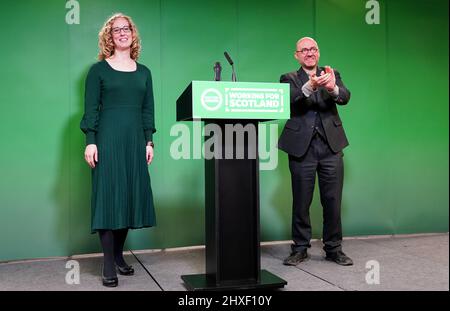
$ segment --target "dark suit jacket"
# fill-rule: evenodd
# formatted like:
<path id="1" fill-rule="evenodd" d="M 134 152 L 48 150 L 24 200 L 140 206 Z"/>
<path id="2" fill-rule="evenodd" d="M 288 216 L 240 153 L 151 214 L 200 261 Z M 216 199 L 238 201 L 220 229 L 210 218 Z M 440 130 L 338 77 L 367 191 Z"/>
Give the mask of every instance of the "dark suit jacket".
<path id="1" fill-rule="evenodd" d="M 290 83 L 290 102 L 291 117 L 286 123 L 278 142 L 278 148 L 293 156 L 300 157 L 304 155 L 308 148 L 314 131 L 316 113 L 320 114 L 323 126 L 329 146 L 334 152 L 338 152 L 348 145 L 348 143 L 336 105 L 346 105 L 350 98 L 350 91 L 344 86 L 339 73 L 335 70 L 336 83 L 339 88 L 339 96 L 335 99 L 328 93 L 326 89 L 321 88 L 309 97 L 305 96 L 302 91 L 302 87 L 309 79 L 307 73 L 301 68 L 297 71 L 285 74 L 280 77 L 280 83 Z M 317 71 L 318 76 L 321 71 L 326 69 L 320 67 Z"/>

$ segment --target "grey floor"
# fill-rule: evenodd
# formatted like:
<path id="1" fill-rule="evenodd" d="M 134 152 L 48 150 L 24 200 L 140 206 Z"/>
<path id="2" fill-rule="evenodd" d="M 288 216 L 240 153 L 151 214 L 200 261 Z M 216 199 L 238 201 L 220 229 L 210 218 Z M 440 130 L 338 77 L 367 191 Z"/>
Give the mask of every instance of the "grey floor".
<path id="1" fill-rule="evenodd" d="M 313 241 L 309 260 L 295 267 L 282 266 L 282 260 L 289 252 L 289 243 L 268 243 L 261 246 L 261 267 L 286 280 L 289 284 L 282 290 L 295 291 L 387 290 L 404 290 L 413 291 L 428 290 L 449 291 L 449 238 L 448 234 L 423 235 L 358 238 L 345 239 L 343 244 L 344 250 L 354 261 L 354 266 L 344 267 L 324 260 L 320 241 Z M 157 291 L 186 290 L 180 275 L 204 273 L 204 248 L 188 248 L 187 249 L 152 251 L 136 251 L 127 253 L 126 260 L 135 267 L 135 276 L 119 276 L 119 287 L 111 289 L 103 287 L 100 282 L 100 270 L 102 257 L 98 255 L 73 257 L 80 265 L 80 284 L 68 285 L 66 281 L 66 275 L 69 270 L 66 266 L 68 258 L 0 263 L 0 290 L 70 290 L 126 290 Z M 365 264 L 374 259 L 379 263 L 379 284 L 367 284 L 365 275 L 373 269 Z"/>

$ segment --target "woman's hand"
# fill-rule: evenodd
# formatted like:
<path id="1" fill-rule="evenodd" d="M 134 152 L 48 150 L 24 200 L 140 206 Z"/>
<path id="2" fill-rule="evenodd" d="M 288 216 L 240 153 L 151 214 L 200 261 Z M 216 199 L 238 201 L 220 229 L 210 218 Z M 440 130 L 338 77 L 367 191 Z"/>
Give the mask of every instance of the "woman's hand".
<path id="1" fill-rule="evenodd" d="M 148 165 L 152 162 L 154 155 L 154 150 L 152 146 L 148 145 L 146 147 L 146 160 Z"/>
<path id="2" fill-rule="evenodd" d="M 86 146 L 86 147 L 84 156 L 86 161 L 91 168 L 95 168 L 95 163 L 98 162 L 98 155 L 97 146 L 94 144 L 90 144 Z"/>

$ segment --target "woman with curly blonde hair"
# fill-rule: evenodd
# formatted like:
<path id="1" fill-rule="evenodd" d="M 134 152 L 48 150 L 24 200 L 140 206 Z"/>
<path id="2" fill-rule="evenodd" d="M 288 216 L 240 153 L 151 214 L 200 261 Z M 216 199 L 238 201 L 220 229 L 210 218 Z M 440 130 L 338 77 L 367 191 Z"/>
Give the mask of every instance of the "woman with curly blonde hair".
<path id="1" fill-rule="evenodd" d="M 128 230 L 154 226 L 156 223 L 148 165 L 153 161 L 153 134 L 156 130 L 154 123 L 154 104 L 151 72 L 147 67 L 137 62 L 141 47 L 137 28 L 130 17 L 120 13 L 114 15 L 107 20 L 99 33 L 99 62 L 92 65 L 86 78 L 85 91 L 85 111 L 79 127 L 86 135 L 85 159 L 92 170 L 91 227 L 91 233 L 98 232 L 104 255 L 102 274 L 102 285 L 113 287 L 118 285 L 117 271 L 122 275 L 133 275 L 135 270 L 124 261 L 123 249 Z"/>

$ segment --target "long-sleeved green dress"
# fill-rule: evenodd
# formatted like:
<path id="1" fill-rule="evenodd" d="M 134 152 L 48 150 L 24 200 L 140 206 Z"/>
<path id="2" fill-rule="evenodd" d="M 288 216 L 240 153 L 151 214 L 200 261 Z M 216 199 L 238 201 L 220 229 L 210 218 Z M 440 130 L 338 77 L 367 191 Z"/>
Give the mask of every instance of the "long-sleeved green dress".
<path id="1" fill-rule="evenodd" d="M 148 141 L 152 141 L 152 136 L 155 131 L 154 118 L 154 104 L 151 71 L 143 65 L 138 63 L 136 71 L 130 72 L 119 71 L 112 68 L 109 63 L 104 60 L 93 65 L 90 69 L 86 79 L 85 92 L 85 111 L 79 127 L 86 135 L 86 144 L 96 144 L 98 152 L 98 161 L 92 172 L 91 221 L 91 229 L 92 233 L 102 229 L 144 228 L 156 225 L 155 214 L 149 173 L 146 161 L 146 145 Z"/>

